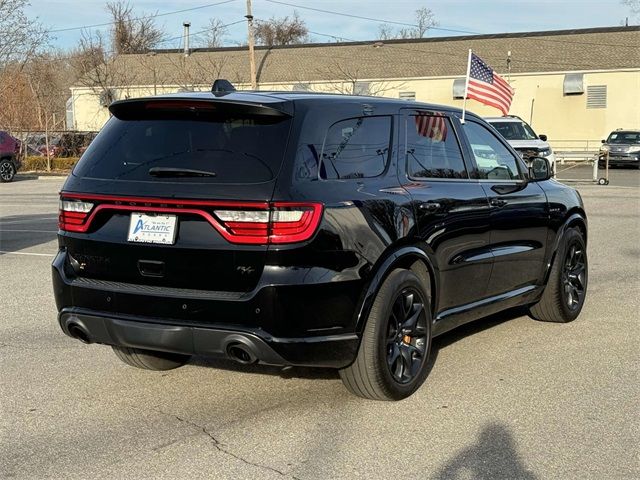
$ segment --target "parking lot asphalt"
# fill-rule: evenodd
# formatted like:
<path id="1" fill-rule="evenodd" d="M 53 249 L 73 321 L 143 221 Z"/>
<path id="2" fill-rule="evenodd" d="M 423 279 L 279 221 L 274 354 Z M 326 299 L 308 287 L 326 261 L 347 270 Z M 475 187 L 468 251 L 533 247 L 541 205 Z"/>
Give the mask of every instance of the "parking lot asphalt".
<path id="1" fill-rule="evenodd" d="M 50 281 L 50 263 L 56 250 L 57 195 L 62 179 L 23 179 L 0 187 L 0 478 L 181 478 L 252 479 L 415 478 L 532 479 L 555 478 L 639 478 L 640 406 L 639 332 L 640 298 L 640 171 L 614 170 L 609 186 L 573 183 L 581 192 L 588 212 L 590 277 L 586 303 L 580 318 L 567 325 L 538 323 L 516 312 L 477 321 L 435 340 L 430 377 L 415 395 L 399 403 L 364 401 L 348 394 L 334 371 L 247 366 L 197 358 L 185 367 L 167 372 L 147 372 L 126 366 L 115 358 L 109 347 L 82 344 L 63 335 L 58 326 Z"/>

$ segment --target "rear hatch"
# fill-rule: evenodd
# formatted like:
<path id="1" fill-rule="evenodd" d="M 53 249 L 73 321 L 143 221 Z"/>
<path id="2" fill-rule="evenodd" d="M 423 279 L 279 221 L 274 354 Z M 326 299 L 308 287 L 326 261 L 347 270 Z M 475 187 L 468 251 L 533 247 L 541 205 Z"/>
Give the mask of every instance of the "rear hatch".
<path id="1" fill-rule="evenodd" d="M 291 127 L 291 104 L 252 104 L 212 98 L 208 100 L 160 98 L 115 103 L 110 107 L 113 116 L 84 154 L 61 192 L 60 239 L 68 254 L 68 270 L 74 275 L 90 280 L 201 290 L 246 292 L 255 287 L 264 267 L 265 253 L 272 234 L 277 210 L 282 220 L 298 219 L 295 205 L 274 205 L 270 203 L 285 153 Z M 300 218 L 309 219 L 313 208 L 301 207 Z"/>

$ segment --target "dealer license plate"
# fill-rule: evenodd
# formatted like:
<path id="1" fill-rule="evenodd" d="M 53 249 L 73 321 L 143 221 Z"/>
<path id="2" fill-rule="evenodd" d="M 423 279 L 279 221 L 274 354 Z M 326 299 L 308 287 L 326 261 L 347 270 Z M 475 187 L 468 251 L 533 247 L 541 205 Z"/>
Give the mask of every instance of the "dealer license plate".
<path id="1" fill-rule="evenodd" d="M 133 242 L 159 244 L 167 244 L 171 245 L 175 243 L 177 219 L 176 215 L 150 215 L 139 213 L 132 213 L 130 223 L 128 235 L 128 241 Z"/>

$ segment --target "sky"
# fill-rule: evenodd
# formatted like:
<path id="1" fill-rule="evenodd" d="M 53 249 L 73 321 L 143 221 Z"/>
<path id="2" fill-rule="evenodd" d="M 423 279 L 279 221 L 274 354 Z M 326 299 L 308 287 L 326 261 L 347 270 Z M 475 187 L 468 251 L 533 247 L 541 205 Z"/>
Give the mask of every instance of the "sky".
<path id="1" fill-rule="evenodd" d="M 376 38 L 380 22 L 359 19 L 308 10 L 300 7 L 309 7 L 396 22 L 414 24 L 414 11 L 422 6 L 432 10 L 440 28 L 430 30 L 428 37 L 461 35 L 465 32 L 483 34 L 612 26 L 620 26 L 631 11 L 618 0 L 489 0 L 280 0 L 296 7 L 265 0 L 253 0 L 253 16 L 265 20 L 271 17 L 291 15 L 296 11 L 312 33 L 312 41 L 335 41 L 330 35 L 350 40 L 370 40 Z M 65 29 L 108 22 L 109 18 L 104 7 L 106 0 L 32 0 L 26 12 L 31 19 L 36 17 L 49 30 Z M 182 21 L 190 21 L 192 33 L 205 30 L 210 18 L 217 18 L 226 24 L 241 21 L 246 13 L 246 0 L 232 0 L 227 3 L 186 12 L 157 17 L 157 24 L 165 29 L 168 39 L 182 36 Z M 137 15 L 164 13 L 212 4 L 222 0 L 130 0 Z M 51 45 L 63 49 L 71 48 L 77 44 L 82 30 L 52 33 Z M 246 23 L 241 22 L 228 28 L 225 45 L 233 45 L 246 41 Z M 160 48 L 181 48 L 181 39 L 173 39 L 163 43 Z M 629 24 L 638 24 L 638 18 L 630 18 Z M 198 36 L 192 40 L 192 46 L 197 46 Z"/>

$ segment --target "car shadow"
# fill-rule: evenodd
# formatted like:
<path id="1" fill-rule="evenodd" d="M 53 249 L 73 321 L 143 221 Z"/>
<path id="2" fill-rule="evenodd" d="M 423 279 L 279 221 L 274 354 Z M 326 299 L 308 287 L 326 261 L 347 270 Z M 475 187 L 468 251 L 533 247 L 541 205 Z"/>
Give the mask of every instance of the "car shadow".
<path id="1" fill-rule="evenodd" d="M 32 174 L 26 173 L 28 174 L 17 173 L 12 181 L 13 182 L 18 182 L 31 181 L 38 180 L 38 175 L 34 174 Z"/>
<path id="2" fill-rule="evenodd" d="M 13 215 L 0 217 L 0 252 L 16 252 L 36 246 L 54 241 L 56 237 L 58 226 L 57 211 L 50 213 L 23 215 Z M 53 248 L 51 254 L 55 253 L 55 248 Z"/>
<path id="3" fill-rule="evenodd" d="M 230 360 L 196 356 L 188 364 L 201 367 L 220 369 L 231 371 L 278 376 L 285 379 L 293 378 L 310 379 L 329 379 L 333 380 L 339 378 L 338 370 L 331 368 L 307 367 L 287 367 L 258 364 L 243 364 Z M 519 317 L 526 315 L 526 309 L 517 307 L 468 323 L 438 337 L 433 340 L 431 351 L 427 365 L 428 373 L 432 370 L 438 357 L 439 351 L 465 338 Z"/>

